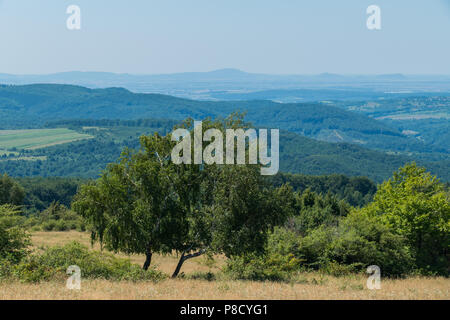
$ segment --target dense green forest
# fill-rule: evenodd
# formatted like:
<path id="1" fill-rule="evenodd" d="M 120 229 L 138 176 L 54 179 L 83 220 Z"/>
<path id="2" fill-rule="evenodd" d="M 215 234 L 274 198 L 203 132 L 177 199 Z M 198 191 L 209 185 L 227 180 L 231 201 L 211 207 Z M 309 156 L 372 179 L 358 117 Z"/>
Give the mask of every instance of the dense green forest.
<path id="1" fill-rule="evenodd" d="M 65 127 L 94 136 L 94 138 L 35 150 L 16 150 L 17 154 L 5 155 L 0 157 L 0 171 L 15 177 L 49 176 L 95 178 L 107 164 L 116 160 L 125 146 L 134 149 L 139 147 L 139 136 L 157 132 L 164 134 L 170 132 L 177 121 L 171 120 L 138 119 L 136 120 L 68 120 L 46 123 L 45 128 Z M 403 155 L 390 155 L 379 151 L 371 150 L 355 145 L 344 143 L 331 143 L 315 140 L 287 131 L 282 131 L 280 137 L 280 171 L 287 172 L 314 175 L 325 175 L 333 173 L 342 174 L 350 176 L 366 176 L 375 181 L 380 182 L 388 177 L 399 167 L 416 158 Z M 450 160 L 444 159 L 433 162 L 425 161 L 419 158 L 418 163 L 424 165 L 445 181 L 450 181 L 448 169 Z M 26 157 L 37 160 L 19 160 Z"/>
<path id="2" fill-rule="evenodd" d="M 278 128 L 321 140 L 333 142 L 348 142 L 375 149 L 405 152 L 443 152 L 442 148 L 403 134 L 400 130 L 361 114 L 350 112 L 338 107 L 326 104 L 312 103 L 282 104 L 270 101 L 257 100 L 251 101 L 197 101 L 156 94 L 136 94 L 121 88 L 98 89 L 94 90 L 76 86 L 62 85 L 45 85 L 12 86 L 0 86 L 0 128 L 6 129 L 27 128 L 33 127 L 39 128 L 49 121 L 73 119 L 131 119 L 150 118 L 182 120 L 186 118 L 203 119 L 207 117 L 224 117 L 235 111 L 247 112 L 247 120 L 258 126 L 273 128 Z"/>

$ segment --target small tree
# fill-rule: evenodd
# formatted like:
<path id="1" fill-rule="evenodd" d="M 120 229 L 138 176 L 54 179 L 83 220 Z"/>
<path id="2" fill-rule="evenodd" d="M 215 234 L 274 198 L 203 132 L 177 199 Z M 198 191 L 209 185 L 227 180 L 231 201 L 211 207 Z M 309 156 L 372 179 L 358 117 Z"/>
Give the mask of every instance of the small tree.
<path id="1" fill-rule="evenodd" d="M 82 187 L 73 204 L 73 209 L 88 220 L 93 230 L 92 239 L 99 240 L 112 250 L 130 253 L 146 253 L 145 270 L 149 267 L 153 253 L 170 253 L 174 251 L 182 254 L 172 277 L 178 276 L 184 262 L 207 252 L 223 252 L 228 255 L 238 254 L 248 251 L 257 251 L 264 247 L 265 235 L 269 228 L 282 220 L 286 213 L 285 207 L 287 191 L 287 186 L 275 191 L 267 189 L 261 178 L 258 165 L 175 164 L 171 158 L 172 151 L 176 144 L 171 139 L 171 135 L 161 136 L 157 133 L 152 136 L 141 136 L 141 150 L 134 153 L 128 150 L 124 151 L 119 163 L 109 165 L 106 171 L 95 184 Z M 246 125 L 238 114 L 222 121 L 203 121 L 203 129 L 215 128 L 223 131 L 227 128 L 245 128 Z M 180 125 L 193 135 L 193 122 L 189 120 Z"/>
<path id="2" fill-rule="evenodd" d="M 5 259 L 15 263 L 19 262 L 27 253 L 27 247 L 31 244 L 29 235 L 23 228 L 16 226 L 14 222 L 16 217 L 20 214 L 19 208 L 9 205 L 0 205 L 0 260 Z"/>
<path id="3" fill-rule="evenodd" d="M 405 237 L 414 251 L 416 264 L 420 269 L 448 274 L 448 264 L 450 240 L 450 208 L 449 197 L 445 191 L 445 187 L 438 179 L 427 172 L 425 168 L 419 167 L 414 163 L 407 165 L 395 172 L 393 178 L 381 185 L 376 194 L 372 203 L 361 211 L 372 216 L 377 216 L 397 233 Z"/>
<path id="4" fill-rule="evenodd" d="M 2 176 L 0 176 L 0 205 L 4 204 L 21 205 L 25 197 L 25 192 L 23 188 L 14 180 L 10 177 L 5 174 Z"/>

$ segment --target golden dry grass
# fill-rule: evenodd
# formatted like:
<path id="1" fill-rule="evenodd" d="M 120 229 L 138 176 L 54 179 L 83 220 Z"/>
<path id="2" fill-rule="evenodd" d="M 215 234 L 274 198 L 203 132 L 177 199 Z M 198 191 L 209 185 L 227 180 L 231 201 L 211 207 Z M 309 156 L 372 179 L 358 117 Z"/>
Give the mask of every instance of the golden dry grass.
<path id="1" fill-rule="evenodd" d="M 397 280 L 389 279 L 382 279 L 380 290 L 368 290 L 365 285 L 366 277 L 359 275 L 340 277 L 327 276 L 316 273 L 303 273 L 298 275 L 297 280 L 292 283 L 235 281 L 221 279 L 214 281 L 175 279 L 168 279 L 158 283 L 146 282 L 116 282 L 104 280 L 87 280 L 82 282 L 81 291 L 67 290 L 64 282 L 59 281 L 45 282 L 38 284 L 27 284 L 15 282 L 0 283 L 0 299 L 66 299 L 70 300 L 79 299 L 145 299 L 156 300 L 189 299 L 197 300 L 216 299 L 343 299 L 450 299 L 450 279 L 438 277 L 434 278 L 417 277 Z M 86 233 L 71 232 L 40 232 L 33 234 L 33 241 L 35 246 L 63 244 L 76 240 L 89 246 L 89 237 Z M 216 266 L 210 268 L 204 263 L 202 258 L 193 259 L 185 264 L 182 271 L 188 275 L 193 272 L 217 272 L 224 259 L 219 256 Z M 155 256 L 154 261 L 159 269 L 167 273 L 172 272 L 177 262 L 176 256 Z M 135 263 L 143 263 L 143 256 L 130 256 Z M 94 246 L 94 250 L 98 250 L 98 246 Z"/>
<path id="2" fill-rule="evenodd" d="M 36 232 L 32 234 L 32 242 L 34 247 L 62 245 L 69 243 L 73 241 L 77 241 L 87 246 L 91 247 L 90 235 L 87 233 L 83 233 L 75 231 L 71 231 L 69 232 Z M 217 270 L 223 265 L 224 261 L 223 257 L 215 257 L 216 264 L 211 269 L 204 264 L 205 259 L 201 257 L 198 258 L 189 260 L 183 264 L 182 272 L 187 274 L 198 271 L 199 272 L 205 272 Z M 155 254 L 152 258 L 152 265 L 157 266 L 158 269 L 170 275 L 174 270 L 178 262 L 178 257 L 175 255 L 159 255 Z M 145 255 L 132 255 L 116 254 L 117 257 L 128 258 L 134 263 L 141 265 L 143 265 L 145 259 Z M 97 242 L 92 249 L 96 250 L 100 250 L 100 246 Z"/>
<path id="3" fill-rule="evenodd" d="M 0 285 L 0 299 L 19 299 L 23 300 L 34 299 L 66 299 L 70 300 L 81 299 L 118 299 L 123 300 L 136 299 L 157 300 L 188 299 L 195 300 L 218 299 L 300 299 L 304 300 L 321 299 L 449 299 L 449 280 L 440 278 L 416 278 L 401 280 L 383 280 L 381 290 L 369 290 L 364 288 L 365 279 L 361 277 L 353 279 L 326 277 L 322 278 L 320 282 L 316 283 L 318 275 L 313 274 L 304 275 L 304 283 L 298 283 L 294 284 L 267 282 L 227 281 L 178 280 L 166 280 L 159 283 L 145 282 L 136 283 L 128 282 L 114 282 L 103 280 L 91 280 L 82 282 L 82 287 L 80 291 L 66 289 L 64 282 L 46 282 L 38 284 L 4 283 Z"/>

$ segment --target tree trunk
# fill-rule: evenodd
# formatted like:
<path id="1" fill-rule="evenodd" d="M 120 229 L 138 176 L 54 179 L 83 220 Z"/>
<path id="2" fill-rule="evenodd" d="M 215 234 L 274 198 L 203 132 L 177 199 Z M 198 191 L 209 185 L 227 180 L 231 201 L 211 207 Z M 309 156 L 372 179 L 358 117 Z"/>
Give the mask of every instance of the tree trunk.
<path id="1" fill-rule="evenodd" d="M 146 259 L 143 266 L 143 270 L 147 271 L 149 269 L 151 262 L 152 257 L 152 253 L 149 245 L 146 250 Z"/>
<path id="2" fill-rule="evenodd" d="M 198 252 L 192 254 L 186 255 L 184 254 L 187 252 L 183 252 L 183 253 L 172 276 L 172 278 L 176 278 L 178 275 L 184 262 L 189 259 L 200 256 L 206 252 L 207 251 L 203 249 Z"/>
<path id="3" fill-rule="evenodd" d="M 176 278 L 178 275 L 185 260 L 186 260 L 185 258 L 185 254 L 184 251 L 180 259 L 174 272 L 172 276 L 172 278 Z"/>

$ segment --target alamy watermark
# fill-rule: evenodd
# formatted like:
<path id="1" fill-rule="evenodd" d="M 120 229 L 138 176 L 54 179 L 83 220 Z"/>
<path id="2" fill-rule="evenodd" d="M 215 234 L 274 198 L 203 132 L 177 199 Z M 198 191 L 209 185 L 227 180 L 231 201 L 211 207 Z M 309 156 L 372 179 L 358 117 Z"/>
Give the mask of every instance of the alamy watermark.
<path id="1" fill-rule="evenodd" d="M 366 10 L 366 14 L 369 15 L 366 21 L 366 25 L 369 30 L 381 30 L 381 8 L 377 5 L 369 5 Z M 81 8 L 77 5 L 69 5 L 66 10 L 66 14 L 71 15 L 67 18 L 66 25 L 68 30 L 81 30 Z"/>
<path id="2" fill-rule="evenodd" d="M 80 30 L 81 28 L 81 10 L 79 6 L 75 5 L 71 5 L 67 8 L 66 13 L 70 15 L 68 18 L 66 22 L 66 26 L 68 30 Z"/>
<path id="3" fill-rule="evenodd" d="M 191 135 L 190 131 L 186 129 L 176 129 L 172 134 L 172 141 L 178 141 L 177 145 L 173 148 L 171 156 L 172 160 L 175 164 L 205 164 L 209 165 L 214 164 L 261 164 L 261 175 L 275 175 L 279 169 L 279 129 L 270 129 L 271 141 L 269 154 L 268 139 L 268 129 L 226 129 L 225 136 L 225 150 L 224 147 L 224 133 L 218 129 L 208 129 L 203 133 L 202 121 L 194 121 L 194 127 L 193 156 L 191 151 L 192 146 Z M 207 145 L 203 151 L 203 142 L 211 142 Z M 248 141 L 248 152 L 246 146 Z M 248 163 L 246 160 L 248 154 Z"/>
<path id="4" fill-rule="evenodd" d="M 377 290 L 381 289 L 381 270 L 379 266 L 375 265 L 372 265 L 367 268 L 366 272 L 370 275 L 367 280 L 366 284 L 368 289 L 371 290 Z"/>
<path id="5" fill-rule="evenodd" d="M 366 9 L 366 13 L 371 16 L 369 16 L 366 22 L 366 25 L 369 30 L 381 30 L 381 10 L 379 6 L 375 5 L 371 5 Z"/>
<path id="6" fill-rule="evenodd" d="M 72 265 L 67 268 L 66 274 L 71 275 L 67 280 L 66 283 L 66 288 L 70 290 L 81 290 L 81 270 L 80 266 Z"/>

